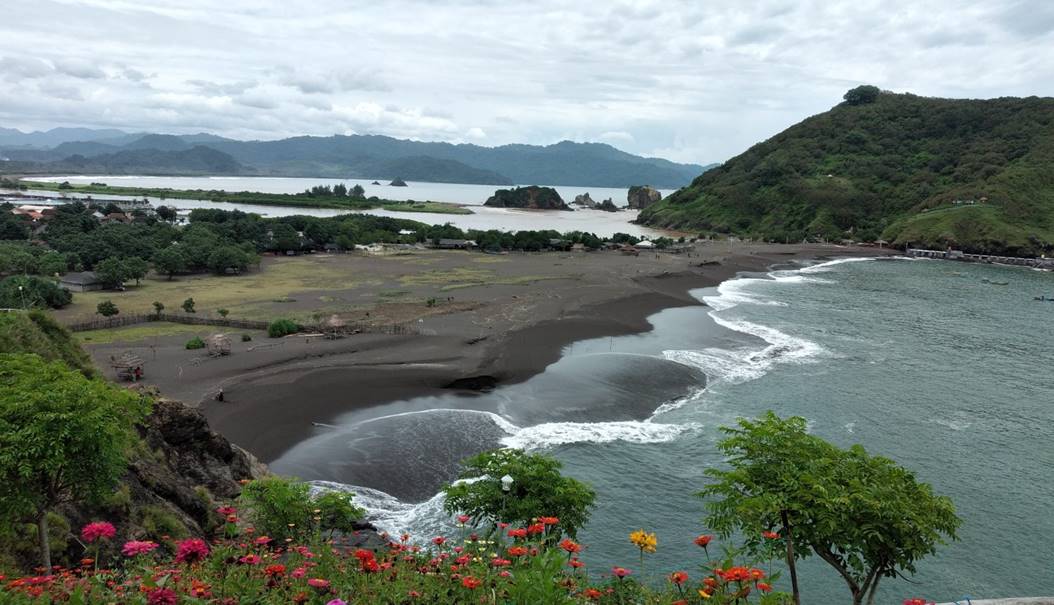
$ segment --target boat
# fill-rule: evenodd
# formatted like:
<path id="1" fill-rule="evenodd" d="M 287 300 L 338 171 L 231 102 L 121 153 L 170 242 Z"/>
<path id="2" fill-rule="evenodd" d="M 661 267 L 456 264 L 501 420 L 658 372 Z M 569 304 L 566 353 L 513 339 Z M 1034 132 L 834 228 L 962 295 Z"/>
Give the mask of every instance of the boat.
<path id="1" fill-rule="evenodd" d="M 986 284 L 1004 286 L 1009 285 L 1009 281 L 1000 281 L 990 280 L 987 278 L 985 278 L 981 281 Z"/>

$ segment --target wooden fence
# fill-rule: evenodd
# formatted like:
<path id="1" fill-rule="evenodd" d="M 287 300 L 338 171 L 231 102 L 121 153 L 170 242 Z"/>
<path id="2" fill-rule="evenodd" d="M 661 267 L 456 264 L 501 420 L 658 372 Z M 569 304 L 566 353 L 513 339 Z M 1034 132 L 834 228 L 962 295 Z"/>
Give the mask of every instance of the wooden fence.
<path id="1" fill-rule="evenodd" d="M 192 314 L 156 313 L 133 313 L 119 315 L 106 318 L 97 316 L 76 318 L 69 320 L 65 323 L 66 328 L 74 332 L 115 328 L 157 321 L 196 325 L 207 325 L 237 329 L 268 330 L 269 321 L 198 316 Z M 408 324 L 397 324 L 377 325 L 361 323 L 348 323 L 340 329 L 345 333 L 362 333 L 400 335 L 415 335 L 421 333 L 416 326 Z M 298 324 L 299 331 L 316 331 L 324 329 L 319 326 Z"/>

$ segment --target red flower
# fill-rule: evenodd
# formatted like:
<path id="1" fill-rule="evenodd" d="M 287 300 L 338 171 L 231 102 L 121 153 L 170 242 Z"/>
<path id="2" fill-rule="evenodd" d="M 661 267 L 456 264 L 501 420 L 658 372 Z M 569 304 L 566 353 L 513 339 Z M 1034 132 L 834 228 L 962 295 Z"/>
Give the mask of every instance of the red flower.
<path id="1" fill-rule="evenodd" d="M 497 558 L 491 559 L 491 565 L 495 567 L 503 567 L 511 565 L 511 561 L 507 559 Z"/>
<path id="2" fill-rule="evenodd" d="M 435 545 L 440 546 L 446 542 L 446 538 L 441 536 L 439 537 L 434 537 L 432 541 Z"/>
<path id="3" fill-rule="evenodd" d="M 713 538 L 713 536 L 704 534 L 705 535 L 700 535 L 693 540 L 695 544 L 701 547 L 706 548 Z"/>
<path id="4" fill-rule="evenodd" d="M 583 593 L 586 598 L 593 600 L 598 600 L 604 595 L 600 591 L 594 588 L 590 588 L 586 590 Z"/>
<path id="5" fill-rule="evenodd" d="M 576 558 L 571 558 L 568 563 L 568 565 L 575 569 L 579 569 L 585 565 L 583 562 Z"/>
<path id="6" fill-rule="evenodd" d="M 99 539 L 112 539 L 116 533 L 114 526 L 107 521 L 87 523 L 81 530 L 81 536 L 85 542 L 91 543 Z"/>
<path id="7" fill-rule="evenodd" d="M 147 592 L 147 601 L 149 605 L 176 605 L 178 601 L 178 596 L 173 590 L 166 588 L 156 588 Z"/>
<path id="8" fill-rule="evenodd" d="M 209 555 L 209 548 L 206 542 L 199 538 L 190 538 L 177 543 L 177 553 L 175 559 L 177 563 L 192 563 L 204 560 Z"/>
<path id="9" fill-rule="evenodd" d="M 272 539 L 266 536 L 261 536 L 254 540 L 255 544 L 260 546 L 265 545 L 272 541 Z"/>
<path id="10" fill-rule="evenodd" d="M 670 581 L 676 585 L 680 586 L 688 580 L 688 576 L 687 572 L 681 571 L 675 571 L 670 576 Z"/>
<path id="11" fill-rule="evenodd" d="M 559 546 L 564 550 L 569 553 L 579 553 L 582 549 L 581 545 L 577 543 L 570 539 L 565 539 L 560 542 Z"/>
<path id="12" fill-rule="evenodd" d="M 526 538 L 527 534 L 527 530 L 522 528 L 516 528 L 508 531 L 508 536 L 515 538 Z"/>
<path id="13" fill-rule="evenodd" d="M 540 517 L 537 521 L 547 526 L 550 525 L 555 525 L 559 523 L 559 519 L 556 517 Z"/>
<path id="14" fill-rule="evenodd" d="M 279 564 L 273 564 L 266 567 L 264 571 L 266 576 L 273 577 L 281 576 L 285 573 L 286 569 L 285 565 Z"/>
<path id="15" fill-rule="evenodd" d="M 478 587 L 483 583 L 478 579 L 471 576 L 467 576 L 462 579 L 461 583 L 464 587 L 470 589 L 474 589 Z"/>
<path id="16" fill-rule="evenodd" d="M 468 522 L 471 518 L 469 515 L 462 514 L 457 517 L 458 522 L 462 524 L 464 524 Z"/>
<path id="17" fill-rule="evenodd" d="M 545 532 L 545 525 L 542 523 L 538 523 L 530 525 L 526 528 L 526 533 L 529 535 L 534 535 L 541 534 Z"/>
<path id="18" fill-rule="evenodd" d="M 612 574 L 617 577 L 621 579 L 633 573 L 629 570 L 621 567 L 612 567 Z"/>
<path id="19" fill-rule="evenodd" d="M 511 556 L 516 557 L 525 556 L 528 552 L 528 548 L 521 546 L 512 546 L 507 549 L 507 553 Z"/>
<path id="20" fill-rule="evenodd" d="M 231 506 L 224 506 L 217 508 L 217 513 L 225 517 L 227 516 L 236 514 L 237 510 Z"/>
<path id="21" fill-rule="evenodd" d="M 320 591 L 327 590 L 330 586 L 330 581 L 320 578 L 312 578 L 307 580 L 307 584 L 312 587 Z"/>
<path id="22" fill-rule="evenodd" d="M 905 599 L 903 602 L 903 605 L 934 605 L 934 602 L 930 601 L 920 598 L 913 598 L 909 599 Z"/>
<path id="23" fill-rule="evenodd" d="M 772 586 L 764 582 L 760 582 L 756 584 L 758 590 L 765 593 L 772 591 Z"/>
<path id="24" fill-rule="evenodd" d="M 375 559 L 375 555 L 373 551 L 368 550 L 359 548 L 355 551 L 354 555 L 358 560 L 362 561 L 371 560 Z"/>
<path id="25" fill-rule="evenodd" d="M 381 569 L 380 565 L 378 564 L 376 560 L 371 558 L 366 560 L 361 561 L 361 566 L 363 571 L 367 573 L 378 573 Z"/>
<path id="26" fill-rule="evenodd" d="M 767 539 L 778 539 L 780 535 L 776 532 L 770 531 L 766 531 L 762 533 L 762 536 Z"/>

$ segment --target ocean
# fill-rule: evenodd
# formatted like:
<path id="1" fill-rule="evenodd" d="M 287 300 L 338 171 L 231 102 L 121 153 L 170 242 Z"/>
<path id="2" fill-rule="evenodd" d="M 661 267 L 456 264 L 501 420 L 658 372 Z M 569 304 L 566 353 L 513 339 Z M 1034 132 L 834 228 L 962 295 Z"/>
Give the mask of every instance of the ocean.
<path id="1" fill-rule="evenodd" d="M 376 210 L 362 211 L 368 214 L 412 220 L 435 225 L 449 223 L 463 229 L 498 230 L 509 231 L 527 230 L 586 231 L 607 238 L 619 232 L 640 236 L 656 237 L 669 234 L 659 230 L 632 224 L 638 211 L 625 210 L 617 212 L 581 209 L 574 211 L 540 211 L 484 207 L 483 203 L 498 189 L 506 186 L 422 182 L 410 181 L 407 187 L 393 187 L 386 185 L 372 185 L 372 180 L 270 177 L 172 177 L 150 176 L 60 176 L 56 177 L 39 177 L 33 180 L 45 182 L 84 184 L 101 181 L 111 186 L 281 193 L 299 193 L 315 185 L 333 185 L 342 183 L 350 187 L 358 184 L 364 187 L 367 195 L 395 201 L 411 200 L 456 203 L 471 206 L 474 214 L 464 215 Z M 175 207 L 183 213 L 196 208 L 236 209 L 271 217 L 294 215 L 304 215 L 324 217 L 348 214 L 346 210 L 212 202 L 198 200 L 147 198 L 155 205 L 162 204 Z M 627 190 L 614 188 L 553 186 L 569 205 L 577 195 L 588 193 L 597 202 L 610 197 L 617 206 L 627 206 Z M 92 194 L 93 199 L 119 199 L 123 196 Z M 659 190 L 665 198 L 673 190 Z"/>
<path id="2" fill-rule="evenodd" d="M 810 431 L 843 447 L 858 443 L 909 468 L 955 502 L 963 522 L 960 539 L 922 561 L 912 581 L 885 579 L 877 602 L 894 604 L 918 595 L 938 601 L 1054 593 L 1054 517 L 1048 509 L 1054 498 L 1054 354 L 1054 303 L 1033 301 L 1033 296 L 1054 296 L 1054 275 L 1026 269 L 907 259 L 869 260 L 851 259 L 787 268 L 727 281 L 718 287 L 693 292 L 709 306 L 668 309 L 649 318 L 655 329 L 645 334 L 581 341 L 566 348 L 562 359 L 528 381 L 476 397 L 442 396 L 402 401 L 352 413 L 274 461 L 273 469 L 316 480 L 319 486 L 353 490 L 379 527 L 394 532 L 409 530 L 423 539 L 450 529 L 437 487 L 454 473 L 458 458 L 489 447 L 512 446 L 550 453 L 565 463 L 565 473 L 594 485 L 598 504 L 580 538 L 588 547 L 583 556 L 593 574 L 602 574 L 617 564 L 637 570 L 637 556 L 627 533 L 640 527 L 658 534 L 658 552 L 647 561 L 650 580 L 682 568 L 695 577 L 703 558 L 691 539 L 705 532 L 703 502 L 693 495 L 706 484 L 705 469 L 723 463 L 715 447 L 721 427 L 768 410 L 807 417 Z M 848 592 L 835 572 L 815 557 L 801 567 L 804 603 L 846 603 Z"/>

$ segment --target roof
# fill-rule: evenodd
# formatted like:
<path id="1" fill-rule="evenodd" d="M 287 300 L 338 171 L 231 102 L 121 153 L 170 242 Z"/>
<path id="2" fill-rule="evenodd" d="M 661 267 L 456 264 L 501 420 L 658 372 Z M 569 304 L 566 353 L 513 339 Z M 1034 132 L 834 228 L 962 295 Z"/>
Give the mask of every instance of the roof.
<path id="1" fill-rule="evenodd" d="M 79 272 L 67 273 L 60 278 L 60 282 L 78 285 L 91 285 L 99 283 L 101 281 L 95 272 L 88 271 L 86 272 Z"/>
<path id="2" fill-rule="evenodd" d="M 647 240 L 642 240 L 636 244 L 636 247 L 641 248 L 653 248 L 655 245 L 651 242 Z"/>

